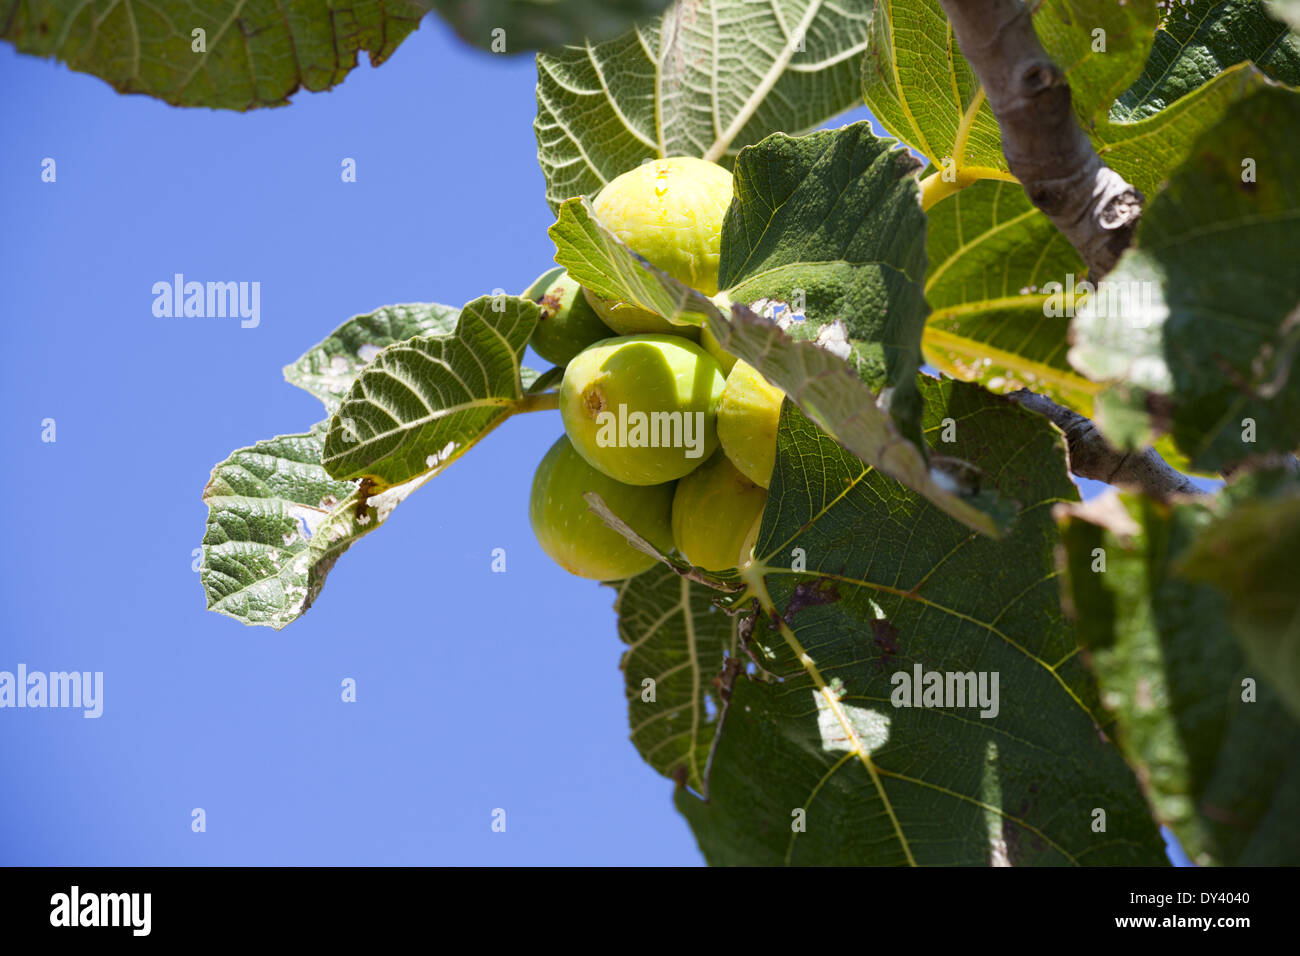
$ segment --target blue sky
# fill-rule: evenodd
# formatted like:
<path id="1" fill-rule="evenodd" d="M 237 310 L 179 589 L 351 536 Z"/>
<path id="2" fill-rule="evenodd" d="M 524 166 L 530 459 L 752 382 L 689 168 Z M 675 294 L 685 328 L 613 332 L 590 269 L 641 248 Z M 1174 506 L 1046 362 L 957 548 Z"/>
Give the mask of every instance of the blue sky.
<path id="1" fill-rule="evenodd" d="M 500 286 L 517 293 L 550 264 L 549 211 L 534 154 L 534 62 L 473 52 L 430 19 L 378 71 L 363 65 L 332 93 L 299 95 L 290 108 L 245 114 L 175 109 L 142 96 L 121 97 L 99 80 L 0 46 L 3 148 L 0 152 L 0 280 L 14 348 L 0 388 L 9 507 L 0 578 L 5 618 L 0 669 L 104 671 L 104 716 L 93 721 L 72 710 L 5 710 L 0 738 L 0 864 L 700 864 L 701 856 L 671 803 L 672 784 L 645 766 L 629 743 L 611 591 L 569 576 L 542 555 L 527 526 L 527 495 L 534 467 L 561 429 L 555 414 L 509 421 L 464 460 L 403 504 L 391 522 L 340 560 L 316 608 L 280 634 L 207 613 L 191 553 L 202 537 L 206 510 L 199 498 L 212 466 L 234 449 L 277 434 L 304 430 L 324 416 L 317 400 L 283 382 L 280 370 L 348 316 L 388 303 L 431 300 L 457 305 Z M 261 282 L 261 325 L 244 330 L 235 319 L 155 318 L 151 286 L 180 272 L 193 279 Z M 340 702 L 340 681 L 356 679 L 358 703 Z M 340 182 L 342 158 L 357 160 L 358 182 Z M 491 551 L 506 548 L 507 574 L 491 573 Z M 40 182 L 43 158 L 57 161 L 57 183 Z M 191 832 L 192 809 L 206 811 L 207 832 Z M 506 833 L 491 831 L 493 809 L 506 809 Z M 40 440 L 45 418 L 56 420 L 57 441 Z"/>

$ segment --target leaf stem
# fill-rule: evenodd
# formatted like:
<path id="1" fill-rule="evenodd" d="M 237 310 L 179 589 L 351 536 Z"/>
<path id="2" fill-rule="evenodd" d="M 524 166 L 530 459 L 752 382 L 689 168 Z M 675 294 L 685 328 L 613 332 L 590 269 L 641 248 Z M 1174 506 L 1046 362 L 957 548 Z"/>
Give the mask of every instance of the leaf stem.
<path id="1" fill-rule="evenodd" d="M 964 166 L 955 170 L 950 180 L 943 179 L 944 170 L 939 170 L 921 180 L 922 211 L 927 211 L 938 202 L 964 189 L 978 181 L 986 179 L 1018 183 L 1017 179 L 1009 172 L 992 167 L 976 166 Z"/>

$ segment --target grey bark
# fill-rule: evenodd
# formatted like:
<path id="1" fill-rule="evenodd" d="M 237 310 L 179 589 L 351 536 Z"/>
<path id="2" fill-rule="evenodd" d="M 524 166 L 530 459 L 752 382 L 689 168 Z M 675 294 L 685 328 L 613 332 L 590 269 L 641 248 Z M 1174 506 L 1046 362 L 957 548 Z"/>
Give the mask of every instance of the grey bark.
<path id="1" fill-rule="evenodd" d="M 1115 485 L 1135 488 L 1163 500 L 1177 494 L 1188 495 L 1204 494 L 1186 476 L 1171 467 L 1154 449 L 1126 452 L 1113 448 L 1091 420 L 1042 396 L 1025 389 L 1011 393 L 1008 397 L 1022 406 L 1049 419 L 1064 433 L 1068 448 L 1069 467 L 1074 474 Z"/>
<path id="2" fill-rule="evenodd" d="M 1003 151 L 1010 170 L 1024 186 L 1027 195 L 1081 254 L 1093 283 L 1110 270 L 1131 240 L 1144 200 L 1142 193 L 1102 162 L 1072 112 L 1070 88 L 1060 68 L 1049 59 L 1034 31 L 1029 10 L 1021 0 L 941 0 L 961 50 L 978 77 L 1001 130 Z"/>

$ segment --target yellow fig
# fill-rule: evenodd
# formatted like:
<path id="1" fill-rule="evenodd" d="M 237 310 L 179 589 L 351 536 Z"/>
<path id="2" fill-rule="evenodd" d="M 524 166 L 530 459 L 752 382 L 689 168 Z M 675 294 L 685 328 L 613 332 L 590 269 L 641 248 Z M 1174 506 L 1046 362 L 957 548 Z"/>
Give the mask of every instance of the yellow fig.
<path id="1" fill-rule="evenodd" d="M 739 471 L 723 453 L 718 452 L 705 465 L 678 481 L 672 507 L 672 528 L 674 545 L 690 563 L 707 570 L 720 571 L 739 567 L 749 561 L 768 494 Z"/>
<path id="2" fill-rule="evenodd" d="M 664 553 L 672 547 L 671 514 L 674 485 L 626 486 L 595 469 L 578 454 L 566 436 L 561 436 L 542 459 L 534 476 L 529 507 L 530 524 L 543 551 L 572 574 L 595 580 L 619 580 L 644 572 L 655 564 L 655 558 L 632 547 L 623 536 L 608 527 L 583 498 L 585 492 L 597 492 L 612 512 L 625 521 L 636 532 Z"/>
<path id="3" fill-rule="evenodd" d="M 710 331 L 706 323 L 701 330 L 700 345 L 718 361 L 725 376 L 729 375 L 737 360 L 736 356 L 724 349 Z M 728 293 L 722 292 L 714 296 L 712 300 L 725 317 L 729 319 L 732 301 Z"/>
<path id="4" fill-rule="evenodd" d="M 761 487 L 768 488 L 775 459 L 776 435 L 784 393 L 766 380 L 757 370 L 742 360 L 738 360 L 728 375 L 718 410 L 718 433 L 723 449 L 734 465 L 747 477 Z"/>
<path id="5" fill-rule="evenodd" d="M 616 177 L 602 188 L 592 203 L 596 218 L 634 251 L 677 280 L 710 296 L 717 292 L 721 228 L 733 194 L 732 174 L 722 166 L 694 157 L 676 157 L 649 161 Z M 620 334 L 657 333 L 699 338 L 698 326 L 678 325 L 629 303 L 606 301 L 584 289 L 587 298 L 604 323 Z"/>
<path id="6" fill-rule="evenodd" d="M 589 347 L 569 362 L 561 384 L 559 402 L 564 427 L 577 452 L 593 466 L 616 480 L 633 485 L 653 485 L 675 480 L 699 467 L 717 449 L 716 412 L 725 381 L 717 362 L 698 345 L 675 335 L 641 335 L 610 338 Z"/>

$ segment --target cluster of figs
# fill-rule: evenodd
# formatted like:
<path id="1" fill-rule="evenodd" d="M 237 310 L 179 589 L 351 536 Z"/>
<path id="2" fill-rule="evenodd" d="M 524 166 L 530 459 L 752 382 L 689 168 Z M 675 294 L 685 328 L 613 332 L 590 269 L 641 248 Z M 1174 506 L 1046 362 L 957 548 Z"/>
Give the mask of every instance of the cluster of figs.
<path id="1" fill-rule="evenodd" d="M 556 267 L 540 277 L 524 294 L 542 306 L 542 316 L 529 343 L 541 357 L 565 369 L 558 399 L 565 432 L 543 457 L 534 477 L 529 508 L 531 526 L 543 550 L 570 573 L 595 580 L 619 580 L 647 571 L 657 559 L 632 545 L 590 508 L 584 494 L 595 492 L 618 518 L 665 555 L 674 549 L 692 565 L 715 572 L 741 567 L 752 557 L 775 457 L 776 433 L 783 393 L 745 362 L 726 352 L 705 328 L 674 323 L 628 303 L 601 299 Z M 733 193 L 732 176 L 724 167 L 699 159 L 684 157 L 650 161 L 611 180 L 592 204 L 599 221 L 651 264 L 729 309 L 731 303 L 717 290 L 721 229 Z"/>

